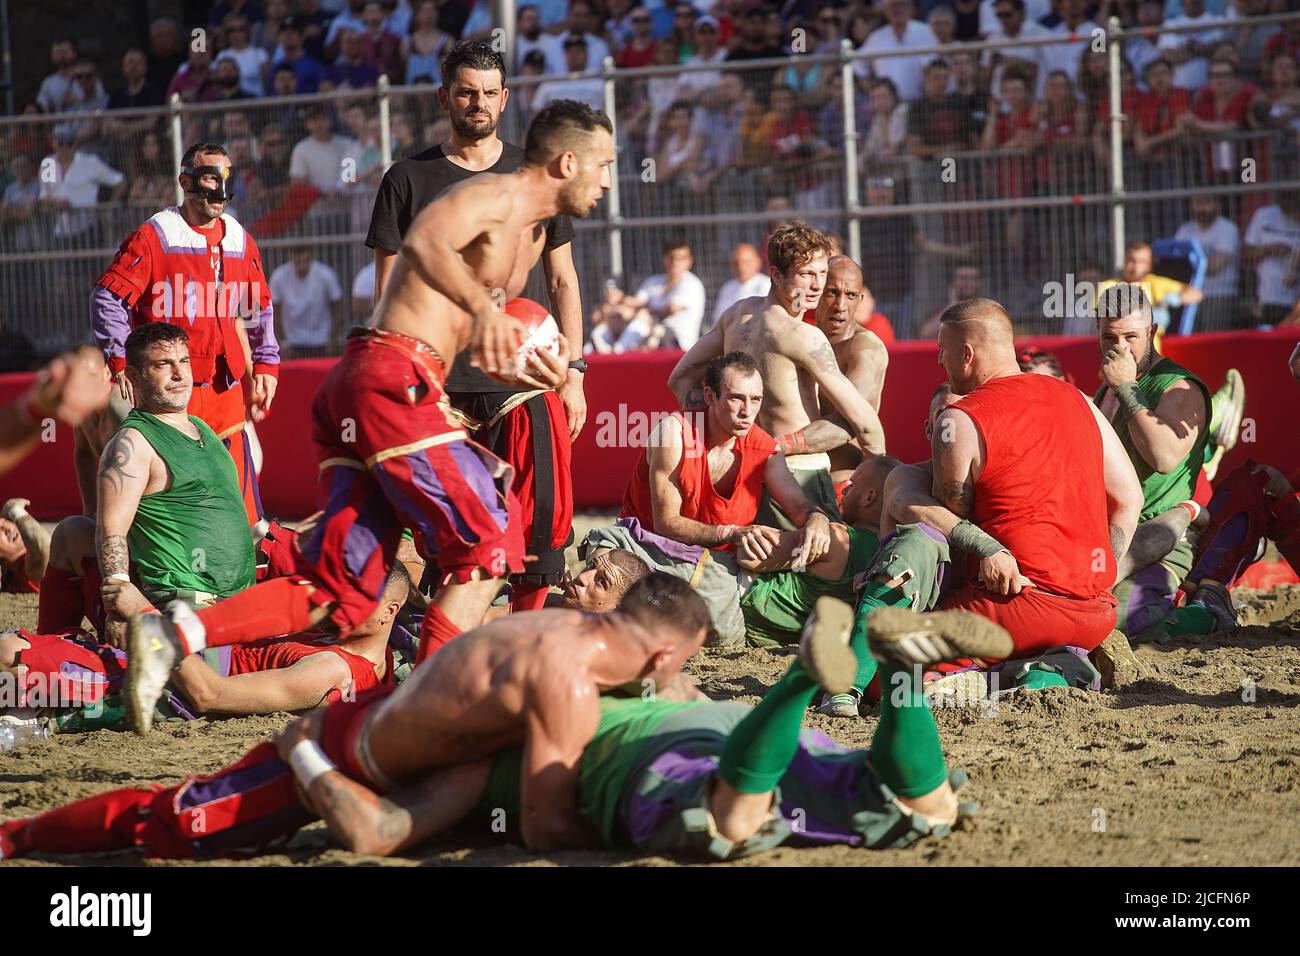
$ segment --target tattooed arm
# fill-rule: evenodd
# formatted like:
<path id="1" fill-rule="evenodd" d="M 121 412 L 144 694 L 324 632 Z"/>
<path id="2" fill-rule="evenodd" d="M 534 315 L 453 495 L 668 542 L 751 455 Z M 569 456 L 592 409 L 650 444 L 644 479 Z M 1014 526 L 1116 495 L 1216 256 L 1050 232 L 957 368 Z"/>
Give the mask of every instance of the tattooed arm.
<path id="1" fill-rule="evenodd" d="M 107 634 L 100 636 L 119 648 L 125 636 L 125 617 L 142 609 L 149 603 L 132 584 L 113 579 L 113 575 L 128 575 L 130 567 L 127 538 L 141 499 L 149 483 L 151 465 L 157 454 L 135 429 L 122 428 L 109 440 L 102 455 L 97 480 L 96 552 L 102 579 Z"/>
<path id="2" fill-rule="evenodd" d="M 832 346 L 820 330 L 811 326 L 802 326 L 792 338 L 787 355 L 796 365 L 809 373 L 816 383 L 823 398 L 828 398 L 852 429 L 851 437 L 856 438 L 862 451 L 867 454 L 883 454 L 885 450 L 885 435 L 878 413 L 859 389 L 839 368 Z"/>
<path id="3" fill-rule="evenodd" d="M 974 508 L 974 486 L 976 473 L 982 458 L 980 437 L 971 419 L 964 412 L 950 407 L 939 415 L 932 433 L 932 456 L 933 468 L 932 495 L 952 512 L 962 518 L 969 518 Z"/>
<path id="4" fill-rule="evenodd" d="M 843 374 L 878 413 L 888 359 L 886 348 L 877 336 L 869 332 L 862 332 L 842 369 Z M 844 416 L 837 412 L 827 395 L 823 394 L 820 399 L 822 417 L 801 430 L 805 450 L 809 453 L 828 451 L 840 447 L 855 437 L 853 429 Z"/>
<path id="5" fill-rule="evenodd" d="M 38 521 L 27 512 L 26 508 L 30 503 L 28 499 L 15 498 L 6 502 L 0 512 L 0 516 L 9 520 L 16 526 L 26 549 L 24 565 L 27 578 L 34 582 L 40 582 L 44 575 L 49 560 L 51 536 Z"/>
<path id="6" fill-rule="evenodd" d="M 435 771 L 415 784 L 385 797 L 338 771 L 329 771 L 313 780 L 308 791 L 309 799 L 336 839 L 351 852 L 387 856 L 420 842 L 461 822 L 474 808 L 482 794 L 492 763 L 491 759 Z M 499 808 L 509 814 L 516 808 Z"/>

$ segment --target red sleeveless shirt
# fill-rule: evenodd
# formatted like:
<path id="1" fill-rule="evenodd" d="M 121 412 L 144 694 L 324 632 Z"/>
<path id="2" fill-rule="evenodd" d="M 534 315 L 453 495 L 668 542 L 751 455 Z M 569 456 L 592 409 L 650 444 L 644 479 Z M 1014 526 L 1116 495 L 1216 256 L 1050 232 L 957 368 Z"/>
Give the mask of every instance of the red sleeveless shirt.
<path id="1" fill-rule="evenodd" d="M 975 486 L 972 521 L 1010 550 L 1024 575 L 1047 592 L 1079 599 L 1093 599 L 1109 591 L 1116 569 L 1109 539 L 1108 505 L 1104 482 L 1103 449 L 1099 427 L 1082 393 L 1072 385 L 1044 375 L 1022 374 L 991 380 L 965 396 L 954 407 L 971 417 L 985 442 L 984 466 Z"/>
<path id="2" fill-rule="evenodd" d="M 739 460 L 733 490 L 725 497 L 716 490 L 709 474 L 707 452 L 702 438 L 690 424 L 690 418 L 674 412 L 673 416 L 682 422 L 684 451 L 677 475 L 683 499 L 681 516 L 712 525 L 748 525 L 754 522 L 762 496 L 764 472 L 768 460 L 776 451 L 776 442 L 770 435 L 756 425 L 735 442 L 734 450 Z M 625 491 L 620 517 L 636 517 L 644 529 L 655 532 L 647 455 L 642 453 Z"/>

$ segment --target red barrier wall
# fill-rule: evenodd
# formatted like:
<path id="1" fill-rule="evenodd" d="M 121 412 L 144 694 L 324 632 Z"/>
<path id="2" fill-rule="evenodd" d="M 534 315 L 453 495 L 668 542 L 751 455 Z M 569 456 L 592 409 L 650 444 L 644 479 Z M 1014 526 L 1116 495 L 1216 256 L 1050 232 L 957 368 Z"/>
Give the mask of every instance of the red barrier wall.
<path id="1" fill-rule="evenodd" d="M 609 509 L 618 505 L 638 450 L 633 443 L 643 439 L 651 423 L 650 416 L 676 406 L 665 382 L 680 353 L 664 352 L 591 358 L 587 379 L 588 423 L 574 449 L 574 497 L 580 509 Z M 1292 475 L 1300 466 L 1300 384 L 1291 379 L 1286 361 L 1297 339 L 1296 329 L 1278 332 L 1227 333 L 1165 338 L 1163 352 L 1196 372 L 1215 390 L 1230 366 L 1242 370 L 1248 393 L 1242 442 L 1225 458 L 1225 469 L 1251 455 Z M 270 514 L 292 520 L 316 509 L 316 466 L 310 438 L 309 402 L 332 360 L 301 360 L 285 363 L 272 416 L 258 428 L 265 455 L 262 489 Z M 932 391 L 943 378 L 933 342 L 901 342 L 893 345 L 881 410 L 891 453 L 909 462 L 929 457 L 921 427 Z M 57 518 L 80 509 L 73 470 L 71 431 L 59 425 L 54 441 L 40 446 L 22 465 L 0 479 L 0 502 L 15 495 L 32 499 L 34 513 L 43 518 Z M 1092 338 L 1033 338 L 1033 342 L 1056 353 L 1082 389 L 1091 393 L 1097 385 L 1098 349 Z M 0 403 L 10 401 L 29 386 L 31 374 L 0 375 Z"/>

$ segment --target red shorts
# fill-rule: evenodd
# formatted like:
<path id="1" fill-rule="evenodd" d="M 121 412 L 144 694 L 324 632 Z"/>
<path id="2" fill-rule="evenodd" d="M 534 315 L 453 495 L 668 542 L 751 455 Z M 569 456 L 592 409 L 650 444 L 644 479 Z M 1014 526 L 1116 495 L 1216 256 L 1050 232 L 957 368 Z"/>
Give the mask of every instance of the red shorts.
<path id="1" fill-rule="evenodd" d="M 518 501 L 510 488 L 513 472 L 507 464 L 469 438 L 445 416 L 441 362 L 407 337 L 372 333 L 350 339 L 343 357 L 325 378 L 312 404 L 313 431 L 320 467 L 318 491 L 322 514 L 312 531 L 296 543 L 296 572 L 318 588 L 312 599 L 320 604 L 336 603 L 333 620 L 346 633 L 364 622 L 376 606 L 404 527 L 413 529 L 427 559 L 436 563 L 445 580 L 468 582 L 479 567 L 496 577 L 523 571 L 524 548 Z"/>
<path id="2" fill-rule="evenodd" d="M 195 386 L 187 411 L 205 422 L 226 445 L 234 461 L 241 493 L 250 525 L 256 523 L 261 515 L 260 495 L 250 449 L 245 437 L 245 405 L 242 385 L 237 382 L 228 389 L 218 392 L 211 385 Z"/>
<path id="3" fill-rule="evenodd" d="M 274 743 L 264 743 L 254 748 L 238 762 L 214 774 L 188 778 L 183 784 L 157 792 L 138 815 L 133 841 L 154 856 L 181 857 L 254 853 L 290 836 L 315 818 L 299 801 L 293 769 L 279 759 Z M 370 784 L 343 749 L 368 711 L 386 697 L 390 688 L 381 688 L 353 701 L 330 704 L 326 709 L 320 743 L 325 754 L 346 776 Z"/>
<path id="4" fill-rule="evenodd" d="M 968 610 L 994 621 L 1007 630 L 1014 643 L 1013 658 L 1035 655 L 1062 645 L 1070 645 L 1090 651 L 1102 642 L 1114 628 L 1117 619 L 1115 598 L 1109 594 L 1090 600 L 1078 600 L 1048 594 L 1036 588 L 1026 588 L 1016 595 L 998 595 L 981 588 L 967 586 L 943 598 L 939 606 L 945 610 Z"/>
<path id="5" fill-rule="evenodd" d="M 16 594 L 39 593 L 40 589 L 39 584 L 30 580 L 27 573 L 24 555 L 12 561 L 0 561 L 0 592 Z"/>
<path id="6" fill-rule="evenodd" d="M 276 638 L 245 644 L 237 644 L 214 648 L 224 660 L 226 676 L 231 676 L 287 668 L 304 659 L 320 653 L 333 653 L 348 666 L 353 682 L 352 691 L 357 694 L 380 685 L 373 662 L 336 645 L 309 643 L 286 638 Z M 340 691 L 331 691 L 329 701 L 340 699 Z"/>

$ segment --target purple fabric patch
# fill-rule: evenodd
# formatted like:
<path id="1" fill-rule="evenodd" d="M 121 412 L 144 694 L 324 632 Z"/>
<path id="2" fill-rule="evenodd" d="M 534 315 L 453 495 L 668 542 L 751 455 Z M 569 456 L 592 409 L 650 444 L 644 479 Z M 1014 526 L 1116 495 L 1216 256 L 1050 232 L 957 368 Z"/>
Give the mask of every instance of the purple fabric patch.
<path id="1" fill-rule="evenodd" d="M 464 479 L 474 490 L 477 496 L 500 529 L 504 530 L 508 522 L 508 512 L 501 502 L 496 480 L 480 452 L 465 441 L 453 441 L 446 446 Z"/>
<path id="2" fill-rule="evenodd" d="M 208 780 L 194 781 L 181 789 L 176 798 L 177 811 L 183 811 L 220 800 L 258 788 L 280 776 L 292 773 L 289 766 L 276 757 L 260 763 L 244 766 L 223 772 Z"/>
<path id="3" fill-rule="evenodd" d="M 658 535 L 643 528 L 638 518 L 629 516 L 618 519 L 617 524 L 625 528 L 634 540 L 641 544 L 654 546 L 667 556 L 693 564 L 698 561 L 705 548 L 691 545 Z"/>
<path id="4" fill-rule="evenodd" d="M 373 509 L 369 506 L 359 515 L 357 520 L 349 527 L 343 542 L 344 560 L 348 572 L 358 579 L 362 578 L 365 567 L 379 546 L 379 539 L 369 526 L 367 513 Z"/>
<path id="5" fill-rule="evenodd" d="M 700 756 L 685 750 L 670 750 L 657 757 L 646 770 L 669 782 L 685 783 L 709 776 L 716 772 L 719 759 L 717 755 Z M 629 834 L 635 845 L 646 841 L 671 813 L 678 809 L 673 802 L 671 792 L 666 800 L 655 800 L 643 793 L 635 793 L 629 803 L 627 824 Z"/>

